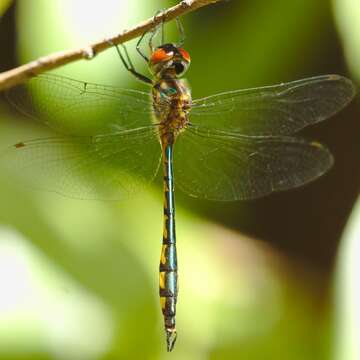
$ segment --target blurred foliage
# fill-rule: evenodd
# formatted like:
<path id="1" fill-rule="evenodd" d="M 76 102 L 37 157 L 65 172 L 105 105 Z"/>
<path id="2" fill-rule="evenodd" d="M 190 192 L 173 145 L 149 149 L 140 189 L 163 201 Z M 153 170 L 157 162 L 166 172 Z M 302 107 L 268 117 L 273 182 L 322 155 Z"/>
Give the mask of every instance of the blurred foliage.
<path id="1" fill-rule="evenodd" d="M 340 166 L 323 179 L 305 188 L 252 203 L 221 204 L 192 200 L 177 192 L 177 227 L 179 243 L 180 288 L 177 319 L 179 339 L 173 354 L 166 354 L 161 313 L 158 301 L 158 266 L 162 226 L 162 206 L 161 183 L 158 179 L 152 188 L 133 199 L 120 202 L 80 201 L 60 197 L 55 194 L 27 190 L 17 184 L 0 164 L 0 359 L 108 359 L 230 359 L 323 360 L 332 359 L 359 360 L 355 352 L 347 352 L 345 329 L 349 325 L 333 319 L 338 303 L 333 304 L 330 294 L 332 267 L 336 253 L 341 231 L 358 190 L 360 179 L 358 156 L 359 109 L 354 106 L 331 123 L 317 127 L 311 135 L 327 142 Z M 260 0 L 227 1 L 202 9 L 183 18 L 187 36 L 185 47 L 191 52 L 192 64 L 188 77 L 196 97 L 226 90 L 274 83 L 324 73 L 346 73 L 342 50 L 344 43 L 348 62 L 354 74 L 358 69 L 359 59 L 355 49 L 359 42 L 358 20 L 346 21 L 359 12 L 357 1 L 334 1 L 334 8 L 327 0 L 277 0 L 270 3 Z M 2 22 L 9 41 L 17 34 L 16 43 L 3 42 L 9 51 L 1 53 L 0 60 L 5 64 L 15 46 L 19 64 L 54 51 L 75 47 L 118 32 L 152 15 L 159 9 L 173 5 L 175 1 L 106 0 L 99 2 L 60 0 L 22 0 L 5 15 L 11 20 Z M 114 50 L 109 50 L 91 61 L 74 63 L 55 71 L 77 79 L 143 89 L 123 68 Z M 49 133 L 48 129 L 11 111 L 5 103 L 0 103 L 0 152 L 9 145 L 25 139 L 39 138 Z M 136 67 L 146 73 L 146 66 L 134 50 L 135 40 L 127 45 Z M 342 284 L 355 270 L 339 265 L 342 274 L 335 279 Z M 175 24 L 168 24 L 167 40 L 176 39 Z M 345 299 L 349 291 L 337 286 L 338 297 Z M 354 307 L 354 303 L 341 302 L 342 312 Z M 347 264 L 349 252 L 341 253 L 341 264 Z M 347 234 L 342 241 L 355 243 L 355 237 Z M 336 33 L 333 15 L 337 18 L 341 40 Z M 360 220 L 354 215 L 352 222 L 356 227 Z M 242 236 L 241 229 L 246 229 L 251 236 Z"/>
<path id="2" fill-rule="evenodd" d="M 5 12 L 10 5 L 12 1 L 13 0 L 0 0 L 0 16 Z"/>
<path id="3" fill-rule="evenodd" d="M 358 81 L 360 78 L 360 8 L 358 0 L 333 0 L 335 16 L 344 45 L 344 48 L 352 74 L 357 77 Z"/>
<path id="4" fill-rule="evenodd" d="M 339 252 L 337 277 L 336 286 L 336 336 L 336 355 L 335 359 L 360 359 L 360 313 L 358 305 L 360 301 L 360 290 L 358 284 L 358 278 L 360 271 L 359 264 L 360 242 L 359 244 L 360 232 L 360 202 L 358 199 L 354 209 L 346 227 Z"/>

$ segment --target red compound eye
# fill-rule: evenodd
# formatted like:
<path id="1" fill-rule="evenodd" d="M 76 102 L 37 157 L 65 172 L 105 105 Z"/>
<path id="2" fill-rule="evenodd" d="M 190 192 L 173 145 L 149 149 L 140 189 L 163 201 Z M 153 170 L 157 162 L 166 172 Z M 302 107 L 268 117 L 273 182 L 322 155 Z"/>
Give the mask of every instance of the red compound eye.
<path id="1" fill-rule="evenodd" d="M 178 49 L 183 58 L 187 61 L 190 62 L 190 56 L 188 52 L 182 48 L 180 48 Z"/>
<path id="2" fill-rule="evenodd" d="M 151 58 L 151 62 L 155 63 L 167 60 L 171 58 L 173 56 L 173 52 L 169 52 L 167 53 L 164 49 L 160 48 L 159 48 L 152 53 Z"/>

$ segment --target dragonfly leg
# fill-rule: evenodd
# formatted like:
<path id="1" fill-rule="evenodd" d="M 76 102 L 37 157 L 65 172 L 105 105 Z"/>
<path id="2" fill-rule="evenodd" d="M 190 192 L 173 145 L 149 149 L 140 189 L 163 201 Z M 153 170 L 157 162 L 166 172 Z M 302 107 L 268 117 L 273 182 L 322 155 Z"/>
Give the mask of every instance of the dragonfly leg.
<path id="1" fill-rule="evenodd" d="M 141 36 L 137 43 L 136 48 L 137 51 L 140 55 L 147 63 L 149 62 L 149 58 L 145 55 L 141 49 L 141 47 L 140 47 L 145 35 L 148 33 L 146 32 L 144 32 Z"/>
<path id="2" fill-rule="evenodd" d="M 163 16 L 160 24 L 158 25 L 152 30 L 151 35 L 149 41 L 149 46 L 151 53 L 154 51 L 153 41 L 154 37 L 158 34 L 160 28 L 161 30 L 161 44 L 162 46 L 165 42 L 165 35 L 164 28 L 165 20 L 165 16 L 161 15 Z M 155 21 L 156 19 L 156 17 L 163 13 L 164 10 L 159 10 L 155 13 L 154 18 Z"/>
<path id="3" fill-rule="evenodd" d="M 155 26 L 155 28 L 150 31 L 151 33 L 150 40 L 149 38 L 149 43 L 150 53 L 153 53 L 154 49 L 152 42 L 153 39 L 156 35 L 157 34 L 160 27 L 161 25 L 162 36 L 162 44 L 164 44 L 164 21 L 165 19 L 163 18 L 160 25 Z M 148 63 L 149 59 L 144 53 L 141 49 L 141 43 L 143 42 L 145 35 L 149 33 L 149 31 L 145 31 L 141 36 L 138 42 L 137 41 L 136 49 L 137 51 L 144 60 Z M 163 10 L 158 10 L 155 14 L 153 19 L 156 20 L 156 17 L 163 13 Z"/>
<path id="4" fill-rule="evenodd" d="M 124 57 L 119 48 L 119 46 L 114 44 L 110 41 L 109 42 L 110 44 L 115 47 L 118 54 L 123 64 L 127 71 L 128 71 L 133 75 L 139 80 L 148 84 L 152 84 L 152 80 L 146 76 L 136 71 L 127 51 L 126 45 L 122 44 L 121 45 L 124 50 L 125 56 L 126 57 Z"/>
<path id="5" fill-rule="evenodd" d="M 176 21 L 177 27 L 180 37 L 180 39 L 177 45 L 179 47 L 183 46 L 183 45 L 185 41 L 186 36 L 185 35 L 185 31 L 183 26 L 181 22 L 179 17 L 176 17 Z"/>

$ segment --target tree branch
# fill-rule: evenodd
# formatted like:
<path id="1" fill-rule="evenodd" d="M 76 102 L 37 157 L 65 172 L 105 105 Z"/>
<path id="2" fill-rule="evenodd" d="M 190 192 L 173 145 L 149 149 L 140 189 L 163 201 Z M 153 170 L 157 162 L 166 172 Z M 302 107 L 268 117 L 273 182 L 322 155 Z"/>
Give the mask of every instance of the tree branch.
<path id="1" fill-rule="evenodd" d="M 30 78 L 35 76 L 43 72 L 56 68 L 74 61 L 84 59 L 89 60 L 99 53 L 111 47 L 111 44 L 117 45 L 135 38 L 150 30 L 163 21 L 167 22 L 202 7 L 223 0 L 182 0 L 179 4 L 164 11 L 155 17 L 146 20 L 130 29 L 111 37 L 105 39 L 101 41 L 93 43 L 85 47 L 67 51 L 58 52 L 42 57 L 23 65 L 0 74 L 0 91 L 24 82 Z"/>

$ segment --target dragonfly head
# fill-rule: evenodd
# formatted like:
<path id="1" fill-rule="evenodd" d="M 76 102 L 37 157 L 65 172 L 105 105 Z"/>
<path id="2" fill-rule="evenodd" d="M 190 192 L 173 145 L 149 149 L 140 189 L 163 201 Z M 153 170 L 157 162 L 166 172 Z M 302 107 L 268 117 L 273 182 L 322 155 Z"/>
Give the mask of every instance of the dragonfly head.
<path id="1" fill-rule="evenodd" d="M 161 77 L 168 76 L 177 78 L 182 76 L 187 70 L 190 64 L 190 57 L 187 51 L 182 48 L 177 46 L 174 44 L 165 44 L 156 48 L 151 55 L 149 62 L 150 69 L 156 77 Z"/>

